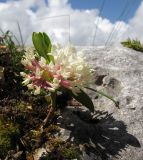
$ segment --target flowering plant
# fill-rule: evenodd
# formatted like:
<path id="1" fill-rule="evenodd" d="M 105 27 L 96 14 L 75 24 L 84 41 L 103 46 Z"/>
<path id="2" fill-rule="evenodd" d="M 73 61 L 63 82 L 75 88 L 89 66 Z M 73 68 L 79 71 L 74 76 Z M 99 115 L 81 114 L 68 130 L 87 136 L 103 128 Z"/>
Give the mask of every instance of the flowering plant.
<path id="1" fill-rule="evenodd" d="M 23 84 L 27 85 L 28 89 L 33 90 L 35 95 L 37 95 L 43 93 L 50 94 L 51 107 L 49 112 L 45 120 L 44 121 L 44 125 L 46 125 L 48 121 L 53 114 L 54 112 L 57 108 L 56 102 L 56 98 L 57 92 L 65 89 L 71 96 L 77 100 L 83 105 L 90 109 L 93 113 L 94 109 L 94 106 L 89 96 L 82 90 L 84 87 L 88 87 L 92 80 L 92 70 L 89 65 L 86 61 L 86 59 L 81 51 L 77 52 L 75 48 L 74 47 L 69 45 L 69 46 L 63 48 L 59 45 L 55 46 L 52 46 L 51 42 L 48 36 L 44 33 L 36 33 L 34 32 L 32 36 L 33 43 L 35 48 L 35 50 L 27 50 L 24 56 L 23 55 L 22 63 L 25 67 L 25 72 L 21 72 L 21 76 L 22 75 L 24 79 Z"/>

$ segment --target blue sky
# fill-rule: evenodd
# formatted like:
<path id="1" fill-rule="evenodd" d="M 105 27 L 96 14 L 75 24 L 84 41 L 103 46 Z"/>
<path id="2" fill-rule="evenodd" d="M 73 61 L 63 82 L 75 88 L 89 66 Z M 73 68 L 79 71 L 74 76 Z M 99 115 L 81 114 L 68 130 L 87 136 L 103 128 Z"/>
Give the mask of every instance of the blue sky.
<path id="1" fill-rule="evenodd" d="M 102 16 L 107 18 L 111 20 L 113 22 L 117 21 L 118 20 L 120 15 L 121 15 L 121 13 L 125 7 L 126 3 L 128 3 L 128 7 L 127 10 L 129 10 L 127 14 L 125 14 L 127 15 L 122 17 L 122 20 L 127 22 L 128 20 L 134 16 L 135 12 L 139 6 L 141 2 L 141 0 L 105 0 L 105 4 L 103 9 Z M 104 0 L 69 0 L 69 1 L 71 4 L 73 8 L 82 9 L 93 9 L 97 8 L 100 9 Z"/>
<path id="2" fill-rule="evenodd" d="M 103 3 L 104 2 L 105 2 L 103 10 L 101 16 L 106 18 L 110 20 L 110 21 L 114 23 L 115 22 L 118 20 L 122 20 L 126 22 L 132 18 L 134 16 L 135 12 L 139 6 L 141 2 L 141 0 L 69 0 L 70 5 L 71 3 L 72 8 L 77 9 L 94 9 L 96 8 L 100 10 Z M 120 16 L 125 8 L 126 8 L 126 11 L 124 15 L 119 19 Z M 8 0 L 0 0 L 0 2 L 4 2 Z M 48 0 L 45 0 L 46 4 L 48 3 Z M 129 5 L 126 7 L 127 3 Z"/>

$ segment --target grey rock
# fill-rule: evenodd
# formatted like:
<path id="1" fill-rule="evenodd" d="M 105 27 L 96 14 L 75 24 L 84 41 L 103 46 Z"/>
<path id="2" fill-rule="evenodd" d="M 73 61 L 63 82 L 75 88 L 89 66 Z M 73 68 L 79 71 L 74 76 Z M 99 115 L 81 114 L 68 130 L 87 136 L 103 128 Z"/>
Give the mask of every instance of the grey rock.
<path id="1" fill-rule="evenodd" d="M 94 48 L 91 47 L 87 48 L 82 48 L 87 56 L 90 63 L 95 70 L 95 85 L 92 86 L 99 90 L 101 90 L 108 94 L 112 96 L 119 101 L 120 105 L 120 109 L 117 109 L 111 101 L 105 98 L 100 96 L 101 97 L 94 99 L 95 95 L 94 92 L 90 94 L 94 100 L 95 105 L 97 110 L 104 111 L 108 111 L 108 113 L 112 113 L 113 116 L 116 120 L 124 122 L 127 127 L 127 131 L 138 140 L 140 144 L 140 148 L 131 146 L 132 145 L 128 146 L 126 150 L 120 152 L 120 160 L 143 160 L 143 53 L 137 52 L 131 49 L 129 49 L 119 46 L 121 47 L 116 47 L 106 48 L 102 47 Z M 100 77 L 100 85 L 96 84 L 97 81 Z M 112 160 L 117 158 L 113 158 L 109 158 Z"/>
<path id="2" fill-rule="evenodd" d="M 93 116 L 90 112 L 86 111 L 84 107 L 80 108 L 68 107 L 62 114 L 63 120 L 62 118 L 61 127 L 66 129 L 71 130 L 70 137 L 74 137 L 74 141 L 78 144 L 86 144 L 88 152 L 88 157 L 92 153 L 96 155 L 95 157 L 100 157 L 94 159 L 111 160 L 143 160 L 143 54 L 132 50 L 121 47 L 113 47 L 109 48 L 99 47 L 77 47 L 77 49 L 82 49 L 87 57 L 89 62 L 95 70 L 94 77 L 94 84 L 90 87 L 103 91 L 109 95 L 114 97 L 114 99 L 119 101 L 119 110 L 113 102 L 108 99 L 90 91 L 86 90 L 86 91 L 91 97 L 94 103 L 95 107 L 95 112 Z M 74 128 L 69 128 L 69 124 L 74 124 Z"/>

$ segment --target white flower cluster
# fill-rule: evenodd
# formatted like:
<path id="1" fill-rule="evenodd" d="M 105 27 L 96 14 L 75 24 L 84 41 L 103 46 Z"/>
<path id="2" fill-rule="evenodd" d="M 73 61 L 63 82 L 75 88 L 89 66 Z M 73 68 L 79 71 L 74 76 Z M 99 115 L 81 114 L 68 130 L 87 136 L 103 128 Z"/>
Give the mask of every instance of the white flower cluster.
<path id="1" fill-rule="evenodd" d="M 71 46 L 68 46 L 64 48 L 62 48 L 58 45 L 53 47 L 51 53 L 50 53 L 54 58 L 54 62 L 51 61 L 49 65 L 44 57 L 39 57 L 39 59 L 35 58 L 35 56 L 34 52 L 28 51 L 26 53 L 23 58 L 22 63 L 25 67 L 27 69 L 31 72 L 27 74 L 27 73 L 22 72 L 21 74 L 24 78 L 23 84 L 28 86 L 29 89 L 35 89 L 34 95 L 35 94 L 40 94 L 41 89 L 43 89 L 47 91 L 53 92 L 61 87 L 64 87 L 69 89 L 73 91 L 74 92 L 78 92 L 79 88 L 82 88 L 89 85 L 90 84 L 92 80 L 92 76 L 91 74 L 92 70 L 88 64 L 82 52 L 77 52 L 75 48 Z"/>
<path id="2" fill-rule="evenodd" d="M 77 52 L 76 48 L 70 45 L 64 48 L 62 48 L 59 44 L 58 46 L 54 46 L 51 53 L 54 57 L 55 61 L 55 64 L 61 66 L 59 72 L 65 79 L 70 81 L 71 86 L 72 90 L 76 91 L 78 88 L 82 88 L 89 85 L 92 81 L 92 73 L 93 69 L 91 69 L 91 68 L 87 62 L 87 60 L 83 52 L 81 51 L 79 51 Z M 52 65 L 51 70 L 53 67 Z"/>

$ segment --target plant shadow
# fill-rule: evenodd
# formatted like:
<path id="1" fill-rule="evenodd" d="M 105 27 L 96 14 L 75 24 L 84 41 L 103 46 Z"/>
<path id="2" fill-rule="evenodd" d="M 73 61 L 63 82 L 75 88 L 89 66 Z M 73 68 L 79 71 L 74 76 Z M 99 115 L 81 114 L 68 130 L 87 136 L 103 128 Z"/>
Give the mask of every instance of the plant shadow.
<path id="1" fill-rule="evenodd" d="M 129 145 L 136 147 L 140 147 L 140 144 L 137 138 L 127 132 L 127 127 L 124 123 L 123 121 L 119 121 L 114 118 L 113 118 L 112 114 L 107 113 L 109 112 L 96 111 L 94 115 L 91 116 L 90 112 L 86 110 L 86 111 L 80 108 L 77 108 L 69 107 L 63 111 L 62 114 L 62 118 L 60 121 L 61 127 L 65 129 L 70 130 L 70 141 L 72 138 L 75 144 L 79 145 L 84 144 L 85 147 L 86 145 L 86 154 L 94 153 L 98 158 L 98 156 L 103 160 L 107 160 L 112 157 L 116 157 L 120 156 L 120 151 L 125 150 L 128 146 Z"/>

